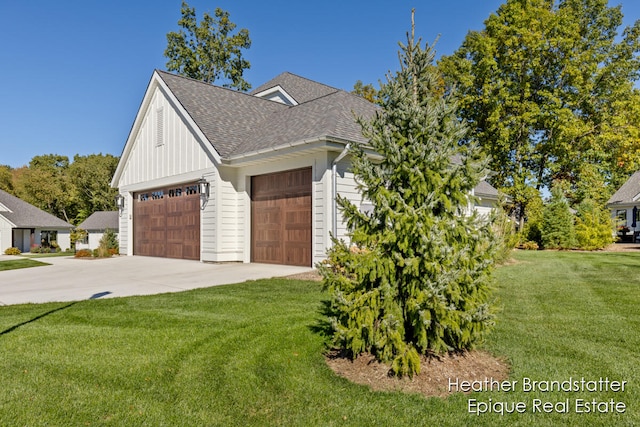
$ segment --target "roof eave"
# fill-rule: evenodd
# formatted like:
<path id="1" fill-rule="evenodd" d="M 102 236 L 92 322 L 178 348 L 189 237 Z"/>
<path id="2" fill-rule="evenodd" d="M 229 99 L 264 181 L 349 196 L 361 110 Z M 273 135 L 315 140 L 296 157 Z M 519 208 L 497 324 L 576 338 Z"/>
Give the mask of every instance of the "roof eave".
<path id="1" fill-rule="evenodd" d="M 226 157 L 222 159 L 222 164 L 229 166 L 242 166 L 250 162 L 254 162 L 262 158 L 268 158 L 278 154 L 286 154 L 313 148 L 323 148 L 329 151 L 341 151 L 350 141 L 340 138 L 323 135 L 308 138 L 293 142 L 287 143 L 272 147 Z"/>

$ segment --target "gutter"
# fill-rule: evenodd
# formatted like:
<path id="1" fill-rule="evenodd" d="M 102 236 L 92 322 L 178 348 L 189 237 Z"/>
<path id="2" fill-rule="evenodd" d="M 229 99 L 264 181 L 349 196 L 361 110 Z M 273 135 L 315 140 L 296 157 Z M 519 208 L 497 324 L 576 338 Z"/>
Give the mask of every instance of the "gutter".
<path id="1" fill-rule="evenodd" d="M 349 145 L 349 141 L 339 138 L 326 135 L 321 135 L 319 136 L 313 137 L 279 145 L 279 146 L 260 149 L 250 152 L 230 156 L 222 158 L 222 164 L 229 166 L 232 166 L 246 161 L 250 161 L 251 158 L 270 153 L 275 153 L 317 143 L 324 143 L 345 144 Z"/>
<path id="2" fill-rule="evenodd" d="M 337 235 L 337 220 L 338 216 L 337 207 L 337 197 L 338 193 L 337 188 L 337 164 L 347 155 L 351 145 L 350 143 L 347 143 L 345 147 L 342 151 L 338 156 L 332 163 L 332 203 L 332 232 L 334 239 Z"/>

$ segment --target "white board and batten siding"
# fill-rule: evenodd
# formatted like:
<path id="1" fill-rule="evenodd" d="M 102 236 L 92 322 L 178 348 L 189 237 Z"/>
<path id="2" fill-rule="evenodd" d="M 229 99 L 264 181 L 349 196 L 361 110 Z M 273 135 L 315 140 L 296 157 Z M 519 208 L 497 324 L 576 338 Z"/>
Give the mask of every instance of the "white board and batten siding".
<path id="1" fill-rule="evenodd" d="M 239 214 L 238 201 L 238 194 L 235 181 L 236 171 L 230 168 L 221 167 L 217 170 L 216 179 L 209 179 L 211 192 L 208 204 L 202 214 L 201 220 L 203 225 L 203 246 L 201 255 L 203 261 L 216 262 L 232 262 L 243 261 L 243 246 L 239 236 L 244 232 L 242 226 L 244 222 L 243 216 Z"/>
<path id="2" fill-rule="evenodd" d="M 353 173 L 350 169 L 351 165 L 348 157 L 341 160 L 337 165 L 337 193 L 347 199 L 361 210 L 365 207 L 362 200 L 362 196 L 357 189 L 357 185 Z M 347 225 L 338 206 L 337 211 L 337 238 L 349 241 L 347 234 Z"/>
<path id="3" fill-rule="evenodd" d="M 208 142 L 199 141 L 186 124 L 184 119 L 173 107 L 171 103 L 160 88 L 156 88 L 148 107 L 144 112 L 142 122 L 133 140 L 131 150 L 119 182 L 119 188 L 125 188 L 136 184 L 158 182 L 162 181 L 162 185 L 170 184 L 172 177 L 176 177 L 193 174 L 193 172 L 206 171 L 214 167 L 212 160 L 205 147 Z"/>
<path id="4" fill-rule="evenodd" d="M 183 117 L 169 99 L 161 87 L 155 86 L 148 103 L 141 111 L 142 116 L 136 119 L 139 124 L 130 136 L 127 160 L 117 185 L 121 194 L 125 197 L 125 206 L 120 216 L 120 244 L 121 252 L 133 256 L 133 211 L 133 192 L 196 181 L 203 177 L 210 182 L 210 200 L 201 213 L 201 224 L 215 224 L 215 213 L 216 181 L 218 177 L 208 142 L 200 140 L 190 129 L 187 118 Z M 214 232 L 205 227 L 201 227 L 201 241 L 206 246 L 201 249 L 202 254 L 207 252 L 207 245 L 211 245 L 216 237 Z"/>

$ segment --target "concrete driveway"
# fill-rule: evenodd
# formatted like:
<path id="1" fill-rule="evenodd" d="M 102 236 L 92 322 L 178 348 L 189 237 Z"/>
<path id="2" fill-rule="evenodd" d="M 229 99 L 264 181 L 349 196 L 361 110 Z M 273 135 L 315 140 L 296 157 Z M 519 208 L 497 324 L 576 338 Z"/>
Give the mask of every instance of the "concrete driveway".
<path id="1" fill-rule="evenodd" d="M 264 264 L 213 264 L 181 260 L 135 256 L 122 256 L 106 259 L 77 259 L 70 257 L 57 257 L 37 259 L 52 265 L 16 270 L 0 271 L 0 305 L 62 301 L 72 301 L 89 299 L 165 293 L 241 282 L 249 280 L 284 276 L 311 271 L 311 268 Z M 1 255 L 0 261 L 19 258 Z"/>

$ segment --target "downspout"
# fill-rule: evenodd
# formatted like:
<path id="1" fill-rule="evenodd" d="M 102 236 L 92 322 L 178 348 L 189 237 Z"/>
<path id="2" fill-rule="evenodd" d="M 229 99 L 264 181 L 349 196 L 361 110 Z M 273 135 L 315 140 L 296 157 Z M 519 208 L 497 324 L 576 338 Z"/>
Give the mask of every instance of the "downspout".
<path id="1" fill-rule="evenodd" d="M 351 145 L 350 143 L 347 143 L 344 149 L 339 155 L 332 163 L 332 185 L 333 189 L 332 200 L 333 200 L 332 205 L 332 217 L 332 231 L 333 237 L 337 237 L 337 220 L 338 216 L 337 207 L 337 197 L 338 193 L 337 188 L 337 164 L 347 155 Z"/>

